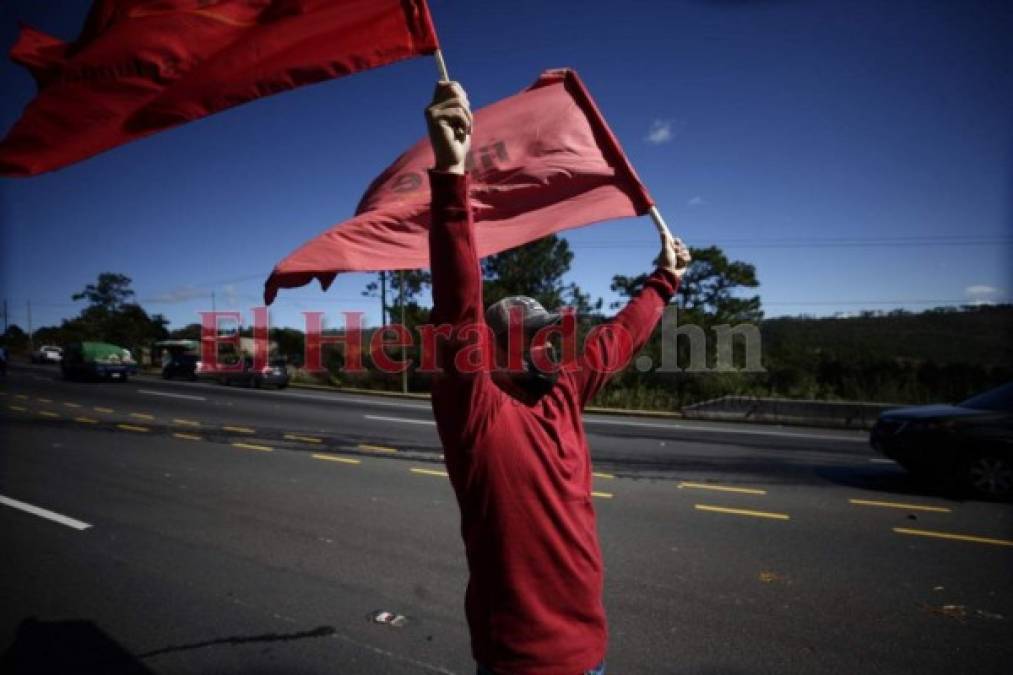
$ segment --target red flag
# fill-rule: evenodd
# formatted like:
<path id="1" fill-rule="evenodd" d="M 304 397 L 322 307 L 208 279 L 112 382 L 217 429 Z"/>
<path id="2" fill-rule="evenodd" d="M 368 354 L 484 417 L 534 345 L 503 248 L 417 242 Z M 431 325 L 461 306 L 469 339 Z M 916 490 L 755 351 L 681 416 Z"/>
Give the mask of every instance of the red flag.
<path id="1" fill-rule="evenodd" d="M 470 166 L 473 210 L 479 256 L 490 255 L 562 230 L 614 218 L 642 215 L 654 204 L 575 70 L 549 70 L 528 89 L 476 112 Z M 302 246 L 278 264 L 265 284 L 265 301 L 270 305 L 280 288 L 303 286 L 316 277 L 326 291 L 338 272 L 427 268 L 430 195 L 426 171 L 435 162 L 428 139 L 413 146 L 372 183 L 359 204 L 356 217 L 336 225 Z"/>
<path id="2" fill-rule="evenodd" d="M 80 38 L 71 45 L 24 25 L 10 57 L 30 70 L 38 86 L 38 94 L 0 145 L 0 175 L 31 175 L 63 167 L 136 138 L 274 93 L 433 52 L 439 47 L 425 0 L 96 0 Z"/>

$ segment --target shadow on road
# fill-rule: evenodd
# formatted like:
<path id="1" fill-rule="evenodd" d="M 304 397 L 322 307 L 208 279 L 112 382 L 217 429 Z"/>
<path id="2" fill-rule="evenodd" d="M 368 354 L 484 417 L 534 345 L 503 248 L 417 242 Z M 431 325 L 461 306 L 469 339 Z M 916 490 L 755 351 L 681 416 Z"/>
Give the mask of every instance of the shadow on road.
<path id="1" fill-rule="evenodd" d="M 283 634 L 273 633 L 245 636 L 233 636 L 165 647 L 133 655 L 89 620 L 75 620 L 47 622 L 28 617 L 19 624 L 14 642 L 0 655 L 0 675 L 156 675 L 141 660 L 166 654 L 223 645 L 240 645 L 254 643 L 273 643 L 331 636 L 336 630 L 329 626 L 322 626 L 309 630 Z"/>
<path id="2" fill-rule="evenodd" d="M 0 673 L 7 675 L 74 674 L 81 675 L 154 675 L 154 673 L 93 623 L 85 620 L 46 622 L 28 617 L 20 623 L 14 641 L 0 657 Z"/>
<path id="3" fill-rule="evenodd" d="M 193 650 L 218 645 L 236 645 L 252 643 L 281 642 L 311 638 L 331 636 L 336 632 L 334 628 L 329 626 L 321 626 L 310 630 L 284 634 L 272 633 L 250 636 L 233 636 L 186 644 L 170 646 L 138 654 L 138 658 L 148 658 L 168 653 Z"/>
<path id="4" fill-rule="evenodd" d="M 842 467 L 820 467 L 814 472 L 822 478 L 838 485 L 870 491 L 913 497 L 926 497 L 961 502 L 968 501 L 968 495 L 956 487 L 942 482 L 936 483 L 926 479 L 920 479 L 899 468 L 880 468 L 858 469 Z"/>

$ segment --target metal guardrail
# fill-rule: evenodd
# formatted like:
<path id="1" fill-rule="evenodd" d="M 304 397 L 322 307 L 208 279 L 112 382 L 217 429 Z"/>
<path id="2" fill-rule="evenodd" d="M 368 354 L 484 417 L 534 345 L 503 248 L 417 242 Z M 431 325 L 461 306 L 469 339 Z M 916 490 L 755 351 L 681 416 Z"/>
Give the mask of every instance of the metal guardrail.
<path id="1" fill-rule="evenodd" d="M 804 400 L 729 395 L 683 407 L 684 418 L 811 425 L 859 429 L 870 429 L 882 411 L 903 406 L 898 404 L 859 402 L 847 402 Z"/>

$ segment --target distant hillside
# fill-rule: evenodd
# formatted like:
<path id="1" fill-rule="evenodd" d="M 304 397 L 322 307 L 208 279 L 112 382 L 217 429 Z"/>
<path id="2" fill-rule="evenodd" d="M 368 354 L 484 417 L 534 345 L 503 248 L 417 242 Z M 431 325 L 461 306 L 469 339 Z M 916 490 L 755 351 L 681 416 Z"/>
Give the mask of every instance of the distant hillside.
<path id="1" fill-rule="evenodd" d="M 920 313 L 894 313 L 846 318 L 779 318 L 765 320 L 762 324 L 764 348 L 777 352 L 783 349 L 819 350 L 831 353 L 839 358 L 866 358 L 870 356 L 918 361 L 931 361 L 941 366 L 951 364 L 971 364 L 987 367 L 1013 367 L 1013 304 L 952 310 L 932 310 Z"/>
<path id="2" fill-rule="evenodd" d="M 915 314 L 898 312 L 881 315 L 867 314 L 852 318 L 779 318 L 762 322 L 764 364 L 768 372 L 761 383 L 772 393 L 788 396 L 892 402 L 958 401 L 972 394 L 1013 379 L 1013 306 L 1005 305 L 954 310 L 933 310 Z"/>

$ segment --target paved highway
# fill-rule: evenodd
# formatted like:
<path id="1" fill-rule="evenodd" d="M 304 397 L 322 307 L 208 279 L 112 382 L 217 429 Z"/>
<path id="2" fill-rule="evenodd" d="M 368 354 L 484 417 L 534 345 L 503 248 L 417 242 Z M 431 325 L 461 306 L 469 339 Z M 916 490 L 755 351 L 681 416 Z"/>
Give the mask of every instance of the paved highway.
<path id="1" fill-rule="evenodd" d="M 472 673 L 462 606 L 466 573 L 453 494 L 446 479 L 428 402 L 304 390 L 264 391 L 136 377 L 126 384 L 62 382 L 53 368 L 14 366 L 0 382 L 0 520 L 5 545 L 0 586 L 0 672 L 119 673 Z M 1013 659 L 1013 505 L 951 499 L 913 483 L 896 466 L 873 455 L 861 434 L 846 431 L 705 423 L 590 414 L 586 419 L 596 471 L 595 502 L 607 571 L 605 597 L 610 623 L 609 673 L 1006 673 Z M 405 617 L 396 627 L 371 620 L 381 610 Z"/>

